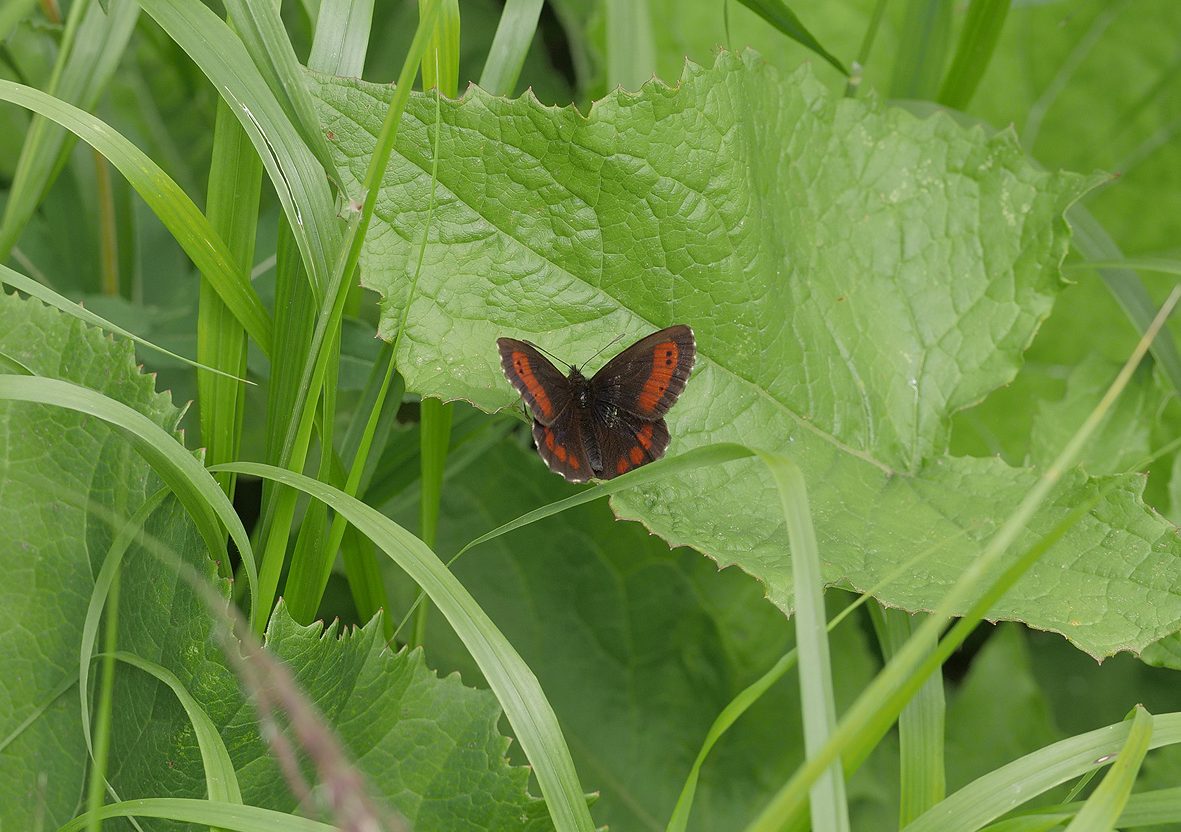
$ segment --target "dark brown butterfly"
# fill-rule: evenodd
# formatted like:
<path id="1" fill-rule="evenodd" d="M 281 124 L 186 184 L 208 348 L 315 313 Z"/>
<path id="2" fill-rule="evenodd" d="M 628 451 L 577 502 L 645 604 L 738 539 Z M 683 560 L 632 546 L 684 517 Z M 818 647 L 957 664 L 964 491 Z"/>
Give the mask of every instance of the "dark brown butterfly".
<path id="1" fill-rule="evenodd" d="M 641 339 L 613 358 L 589 379 L 573 366 L 566 377 L 531 342 L 501 337 L 497 342 L 505 375 L 522 396 L 533 417 L 533 435 L 539 454 L 550 468 L 572 482 L 583 482 L 591 478 L 610 479 L 663 456 L 670 438 L 664 417 L 685 387 L 695 361 L 696 350 L 693 332 L 687 325 L 674 325 Z"/>

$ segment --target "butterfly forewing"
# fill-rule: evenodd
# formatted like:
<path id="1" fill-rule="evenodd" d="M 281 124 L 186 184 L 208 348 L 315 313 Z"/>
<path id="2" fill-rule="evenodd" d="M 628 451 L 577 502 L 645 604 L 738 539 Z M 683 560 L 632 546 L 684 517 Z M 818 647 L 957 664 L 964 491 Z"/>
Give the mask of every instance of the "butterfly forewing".
<path id="1" fill-rule="evenodd" d="M 534 419 L 544 425 L 551 425 L 566 411 L 570 403 L 569 383 L 566 377 L 530 343 L 512 338 L 499 338 L 497 342 L 503 371 L 527 404 Z"/>
<path id="2" fill-rule="evenodd" d="M 647 420 L 655 420 L 667 413 L 684 389 L 695 362 L 696 349 L 693 332 L 687 325 L 677 325 L 659 331 L 640 340 L 612 359 L 594 375 L 591 382 L 596 400 L 604 400 L 621 409 Z"/>

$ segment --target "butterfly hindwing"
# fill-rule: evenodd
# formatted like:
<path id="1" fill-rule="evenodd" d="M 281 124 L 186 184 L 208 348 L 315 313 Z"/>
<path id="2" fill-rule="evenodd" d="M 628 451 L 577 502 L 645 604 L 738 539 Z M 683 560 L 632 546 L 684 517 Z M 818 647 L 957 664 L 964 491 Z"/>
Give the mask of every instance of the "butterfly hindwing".
<path id="1" fill-rule="evenodd" d="M 616 411 L 613 405 L 605 404 L 596 410 L 594 432 L 601 460 L 601 468 L 595 471 L 595 476 L 601 479 L 611 479 L 632 469 L 656 460 L 662 457 L 671 440 L 665 419 L 645 420 L 624 411 Z"/>
<path id="2" fill-rule="evenodd" d="M 500 354 L 503 372 L 520 394 L 528 406 L 534 419 L 544 425 L 550 425 L 560 418 L 570 404 L 570 386 L 567 378 L 529 342 L 508 338 L 499 338 L 497 342 Z"/>
<path id="3" fill-rule="evenodd" d="M 533 422 L 533 436 L 538 452 L 549 468 L 572 482 L 584 482 L 597 475 L 592 469 L 584 448 L 577 419 L 568 411 L 552 425 L 544 425 L 535 418 Z"/>
<path id="4" fill-rule="evenodd" d="M 678 325 L 661 330 L 638 341 L 611 360 L 590 380 L 596 400 L 603 400 L 642 419 L 653 420 L 664 417 L 684 389 L 695 362 L 696 349 L 694 336 L 690 326 Z"/>

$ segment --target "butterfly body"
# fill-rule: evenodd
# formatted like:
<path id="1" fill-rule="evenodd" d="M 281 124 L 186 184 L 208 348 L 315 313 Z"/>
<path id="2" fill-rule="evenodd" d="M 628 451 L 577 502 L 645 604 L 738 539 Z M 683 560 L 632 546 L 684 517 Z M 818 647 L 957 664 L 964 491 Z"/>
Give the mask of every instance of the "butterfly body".
<path id="1" fill-rule="evenodd" d="M 662 457 L 670 438 L 664 416 L 684 388 L 695 361 L 695 340 L 690 327 L 679 325 L 655 332 L 624 350 L 590 378 L 573 366 L 565 377 L 532 343 L 510 338 L 497 339 L 505 375 L 522 396 L 533 418 L 533 435 L 540 455 L 550 468 L 574 483 L 595 477 L 606 480 Z"/>

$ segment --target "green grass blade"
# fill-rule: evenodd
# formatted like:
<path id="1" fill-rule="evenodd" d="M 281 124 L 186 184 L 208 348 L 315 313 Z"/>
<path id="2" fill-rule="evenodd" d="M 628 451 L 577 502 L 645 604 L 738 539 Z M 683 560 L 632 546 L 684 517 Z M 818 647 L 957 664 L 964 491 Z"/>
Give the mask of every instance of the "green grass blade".
<path id="1" fill-rule="evenodd" d="M 271 344 L 271 326 L 269 316 L 245 275 L 235 268 L 231 254 L 200 211 L 180 188 L 146 155 L 110 127 L 88 113 L 30 87 L 0 80 L 0 99 L 23 106 L 58 123 L 92 146 L 113 164 L 141 196 L 233 312 L 264 352 L 269 352 Z"/>
<path id="2" fill-rule="evenodd" d="M 363 70 L 370 35 L 373 12 L 373 0 L 321 0 L 312 46 L 308 60 L 308 67 L 317 71 L 344 77 L 360 77 Z"/>
<path id="3" fill-rule="evenodd" d="M 103 10 L 96 2 L 78 2 L 71 5 L 62 44 L 47 93 L 87 111 L 93 109 L 118 65 L 137 20 L 140 6 L 134 0 L 114 0 Z M 49 119 L 39 115 L 33 119 L 25 136 L 0 225 L 0 261 L 6 260 L 48 188 L 64 164 L 73 144 L 73 136 Z"/>
<path id="4" fill-rule="evenodd" d="M 965 109 L 972 97 L 991 60 L 1011 4 L 1012 0 L 973 0 L 969 6 L 957 50 L 938 96 L 939 103 L 957 109 Z"/>
<path id="5" fill-rule="evenodd" d="M 515 89 L 525 60 L 535 35 L 544 0 L 507 0 L 479 80 L 479 86 L 495 95 L 511 95 Z"/>
<path id="6" fill-rule="evenodd" d="M 208 797 L 212 801 L 227 803 L 242 803 L 240 788 L 231 758 L 218 730 L 202 706 L 171 671 L 158 664 L 124 651 L 118 651 L 114 657 L 155 677 L 171 689 L 183 707 L 189 719 L 200 752 Z"/>
<path id="7" fill-rule="evenodd" d="M 1153 300 L 1135 272 L 1127 269 L 1099 267 L 1099 275 L 1137 330 L 1143 333 L 1148 329 L 1155 312 Z M 1122 252 L 1103 227 L 1085 207 L 1076 203 L 1067 210 L 1067 217 L 1073 231 L 1072 245 L 1086 261 L 1122 261 Z M 1175 390 L 1181 395 L 1181 356 L 1170 332 L 1167 328 L 1152 342 L 1151 351 Z"/>
<path id="8" fill-rule="evenodd" d="M 339 250 L 340 232 L 333 198 L 323 169 L 265 83 L 238 36 L 204 4 L 177 0 L 141 0 L 142 7 L 199 67 L 240 122 L 260 158 L 291 226 L 310 279 L 321 288 L 327 284 L 335 254 Z"/>
<path id="9" fill-rule="evenodd" d="M 460 51 L 460 16 L 458 0 L 439 0 L 439 9 L 421 66 L 423 91 L 436 89 L 449 98 L 457 98 Z M 419 0 L 420 15 L 424 14 L 432 0 Z"/>
<path id="10" fill-rule="evenodd" d="M 337 489 L 291 471 L 255 463 L 235 463 L 220 469 L 267 478 L 304 492 L 328 504 L 375 543 L 419 585 L 451 625 L 472 656 L 500 702 L 537 777 L 557 829 L 590 832 L 594 828 L 572 760 L 556 718 L 532 672 L 459 581 L 422 541 L 371 507 Z"/>
<path id="11" fill-rule="evenodd" d="M 244 132 L 223 100 L 218 100 L 207 199 L 207 213 L 210 223 L 226 245 L 240 274 L 248 274 L 253 263 L 263 169 Z M 206 464 L 213 464 L 238 458 L 244 417 L 245 391 L 213 374 L 201 372 L 198 376 L 198 399 L 202 441 L 206 449 Z M 197 325 L 198 357 L 206 363 L 240 375 L 246 374 L 247 334 L 218 295 L 210 282 L 203 278 L 201 283 Z M 217 478 L 232 500 L 234 492 L 234 476 L 226 474 Z"/>
<path id="12" fill-rule="evenodd" d="M 780 790 L 748 830 L 776 830 L 804 814 L 809 788 L 833 760 L 846 753 L 846 762 L 863 760 L 911 695 L 938 666 L 944 655 L 962 641 L 995 601 L 1049 547 L 1049 535 L 996 578 L 992 578 L 1005 555 L 1040 505 L 1046 501 L 1064 473 L 1077 459 L 1082 448 L 1092 436 L 1130 378 L 1181 295 L 1181 288 L 1171 294 L 1106 394 L 997 533 L 992 536 L 979 557 L 948 592 L 938 606 L 849 709 L 824 748 L 806 762 Z M 940 643 L 940 650 L 924 659 L 930 636 L 936 636 L 951 619 L 953 610 L 969 606 L 969 611 Z M 1071 512 L 1055 531 L 1058 536 L 1081 518 L 1089 506 Z"/>
<path id="13" fill-rule="evenodd" d="M 767 465 L 778 488 L 789 537 L 796 611 L 794 616 L 800 669 L 799 675 L 806 754 L 810 757 L 828 741 L 836 723 L 836 706 L 834 697 L 823 592 L 824 583 L 817 544 L 802 471 L 782 455 L 758 451 L 759 458 Z M 811 787 L 810 800 L 813 828 L 845 832 L 850 828 L 843 770 L 839 759 L 834 759 Z"/>
<path id="14" fill-rule="evenodd" d="M 1086 261 L 1067 264 L 1063 269 L 1068 272 L 1112 269 L 1125 270 L 1144 271 L 1181 276 L 1181 261 L 1167 258 L 1146 257 L 1134 258 Z"/>
<path id="15" fill-rule="evenodd" d="M 621 87 L 634 92 L 653 77 L 656 67 L 656 50 L 651 19 L 651 10 L 648 0 L 606 0 L 605 6 L 606 22 L 607 84 L 609 88 Z"/>
<path id="16" fill-rule="evenodd" d="M 944 755 L 944 728 L 945 704 L 942 675 L 936 671 L 926 681 L 902 711 L 898 719 L 901 793 L 899 827 L 903 826 L 946 797 Z M 872 604 L 870 608 L 885 658 L 889 661 L 918 628 L 918 619 L 902 610 L 888 609 Z M 929 642 L 928 653 L 935 651 L 936 643 L 933 638 Z"/>
<path id="17" fill-rule="evenodd" d="M 104 609 L 112 595 L 126 551 L 139 535 L 146 521 L 169 493 L 168 489 L 161 489 L 148 497 L 132 516 L 123 521 L 115 533 L 95 580 L 84 619 L 80 646 L 78 686 L 81 708 L 81 721 L 83 737 L 89 750 L 94 754 L 92 746 L 89 696 L 90 692 L 89 675 Z M 105 647 L 105 652 L 111 652 L 111 648 Z"/>
<path id="18" fill-rule="evenodd" d="M 687 827 L 701 767 L 717 742 L 744 713 L 786 673 L 797 664 L 798 655 L 794 648 L 776 662 L 766 673 L 732 699 L 711 725 L 687 778 L 666 828 L 666 832 L 683 832 Z"/>
<path id="19" fill-rule="evenodd" d="M 106 777 L 110 748 L 110 732 L 113 710 L 115 663 L 113 655 L 105 655 L 102 662 L 94 741 L 87 737 L 87 744 L 91 747 L 93 763 L 87 774 L 87 811 L 92 816 L 88 832 L 100 832 L 102 822 L 95 814 L 102 805 L 107 782 Z M 112 603 L 105 618 L 104 651 L 109 654 L 116 650 L 118 627 L 118 605 L 120 582 L 115 571 L 107 594 Z"/>
<path id="20" fill-rule="evenodd" d="M 934 100 L 944 69 L 950 39 L 952 4 L 944 0 L 908 0 L 889 90 L 890 98 L 905 99 Z"/>
<path id="21" fill-rule="evenodd" d="M 1117 754 L 1113 765 L 1103 780 L 1087 800 L 1079 813 L 1067 828 L 1066 832 L 1104 832 L 1113 828 L 1120 817 L 1130 795 L 1150 744 L 1153 731 L 1153 719 L 1143 707 L 1137 706 L 1134 711 L 1126 742 Z"/>
<path id="22" fill-rule="evenodd" d="M 81 306 L 70 301 L 51 289 L 5 266 L 0 265 L 0 282 L 35 298 L 83 322 L 120 335 L 129 339 L 136 343 L 193 367 L 222 377 L 236 383 L 252 383 L 241 377 L 237 377 L 218 369 L 170 351 L 132 333 Z"/>
<path id="23" fill-rule="evenodd" d="M 199 824 L 237 832 L 339 832 L 337 827 L 289 814 L 263 808 L 209 800 L 182 798 L 149 798 L 121 802 L 104 806 L 98 814 L 103 819 L 126 817 L 158 818 L 193 824 Z M 85 828 L 89 818 L 85 813 L 58 827 L 58 832 L 79 832 Z"/>
<path id="24" fill-rule="evenodd" d="M 1125 720 L 1054 743 L 992 771 L 960 789 L 905 828 L 905 832 L 957 832 L 980 829 L 990 822 L 1057 786 L 1096 770 L 1109 763 L 1126 748 L 1133 729 L 1133 723 Z M 1151 724 L 1151 735 L 1146 744 L 1147 749 L 1181 744 L 1181 712 L 1155 716 L 1145 715 Z M 1174 808 L 1178 797 L 1177 790 L 1170 790 Z M 1047 811 L 1056 811 L 1067 807 L 1047 807 Z"/>
<path id="25" fill-rule="evenodd" d="M 302 470 L 311 435 L 316 407 L 332 351 L 325 346 L 339 329 L 349 283 L 358 263 L 365 235 L 375 207 L 381 181 L 391 153 L 399 124 L 411 91 L 412 82 L 424 54 L 439 6 L 435 0 L 420 17 L 414 39 L 406 57 L 362 184 L 364 199 L 360 211 L 353 218 L 345 237 L 343 247 L 317 318 L 298 386 L 293 418 L 287 419 L 280 455 L 281 465 Z M 265 533 L 265 544 L 260 571 L 260 600 L 268 610 L 273 605 L 285 556 L 288 532 L 295 508 L 294 494 L 286 492 L 277 496 L 270 526 Z"/>
<path id="26" fill-rule="evenodd" d="M 850 72 L 837 58 L 827 51 L 803 24 L 784 0 L 738 0 L 746 7 L 757 14 L 785 35 L 813 52 L 825 60 L 843 75 L 848 76 Z"/>
<path id="27" fill-rule="evenodd" d="M 312 153 L 328 176 L 335 179 L 336 169 L 324 132 L 319 123 L 310 94 L 305 84 L 304 73 L 279 14 L 279 3 L 254 0 L 225 0 L 226 9 L 245 48 L 276 100 L 306 146 Z"/>
<path id="28" fill-rule="evenodd" d="M 196 524 L 215 560 L 227 563 L 224 526 L 239 549 L 248 583 L 252 619 L 265 616 L 258 607 L 257 594 L 258 579 L 252 549 L 242 524 L 228 498 L 202 464 L 169 434 L 145 416 L 121 403 L 89 389 L 56 379 L 19 376 L 0 376 L 0 400 L 22 401 L 61 407 L 96 417 L 120 429 L 131 441 L 181 501 Z"/>

